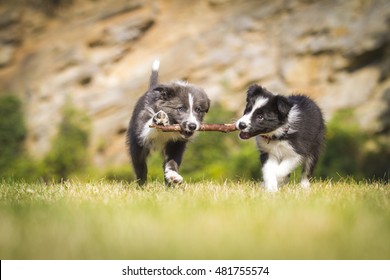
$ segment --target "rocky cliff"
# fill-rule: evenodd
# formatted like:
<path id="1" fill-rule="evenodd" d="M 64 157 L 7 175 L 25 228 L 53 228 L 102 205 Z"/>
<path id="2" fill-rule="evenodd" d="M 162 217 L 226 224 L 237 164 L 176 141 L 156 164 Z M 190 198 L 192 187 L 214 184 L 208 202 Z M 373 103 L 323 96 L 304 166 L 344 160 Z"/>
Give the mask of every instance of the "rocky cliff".
<path id="1" fill-rule="evenodd" d="M 383 129 L 378 117 L 390 108 L 385 101 L 390 92 L 390 0 L 313 1 L 309 0 L 244 1 L 222 0 L 195 1 L 87 0 L 45 0 L 25 1 L 0 1 L 0 94 L 11 92 L 20 96 L 24 103 L 29 135 L 27 143 L 30 152 L 39 157 L 47 152 L 61 118 L 61 110 L 68 99 L 90 116 L 92 121 L 91 150 L 96 165 L 101 166 L 128 161 L 125 146 L 125 133 L 132 109 L 138 97 L 146 90 L 152 61 L 158 57 L 161 61 L 161 80 L 185 79 L 204 88 L 212 100 L 241 113 L 247 86 L 253 83 L 259 83 L 278 93 L 303 92 L 316 99 L 328 119 L 336 109 L 354 107 L 359 121 L 364 128 L 374 131 Z"/>

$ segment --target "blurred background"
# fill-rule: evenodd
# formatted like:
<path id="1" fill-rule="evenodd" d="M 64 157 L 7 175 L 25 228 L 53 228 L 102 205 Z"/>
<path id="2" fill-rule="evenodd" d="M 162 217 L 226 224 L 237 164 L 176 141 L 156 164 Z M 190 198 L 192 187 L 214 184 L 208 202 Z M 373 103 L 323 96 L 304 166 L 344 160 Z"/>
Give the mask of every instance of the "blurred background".
<path id="1" fill-rule="evenodd" d="M 160 58 L 160 81 L 183 79 L 204 88 L 212 101 L 211 109 L 205 121 L 211 123 L 231 123 L 243 113 L 247 86 L 257 82 L 278 94 L 304 93 L 312 97 L 322 107 L 327 123 L 327 146 L 316 172 L 317 177 L 338 179 L 343 178 L 389 180 L 390 164 L 390 1 L 386 0 L 274 0 L 249 0 L 243 1 L 223 0 L 182 1 L 178 0 L 0 0 L 0 176 L 26 180 L 61 180 L 73 177 L 92 179 L 96 178 L 134 180 L 125 143 L 125 134 L 134 104 L 147 89 L 151 65 L 154 59 Z M 188 181 L 206 179 L 259 179 L 259 161 L 254 141 L 240 141 L 236 133 L 225 134 L 217 133 L 201 133 L 188 148 L 182 166 L 182 173 Z M 158 153 L 150 159 L 150 176 L 162 181 L 162 161 Z"/>

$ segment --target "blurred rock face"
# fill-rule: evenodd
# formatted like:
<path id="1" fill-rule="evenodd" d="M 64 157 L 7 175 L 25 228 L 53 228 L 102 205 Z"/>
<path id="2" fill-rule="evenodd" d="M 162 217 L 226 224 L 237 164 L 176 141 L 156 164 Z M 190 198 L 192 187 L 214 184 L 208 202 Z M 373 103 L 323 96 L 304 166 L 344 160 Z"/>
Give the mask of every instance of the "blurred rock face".
<path id="1" fill-rule="evenodd" d="M 0 93 L 13 92 L 23 98 L 29 131 L 28 148 L 33 155 L 40 156 L 47 152 L 61 117 L 61 109 L 68 99 L 89 115 L 92 121 L 91 150 L 95 164 L 99 166 L 127 162 L 124 134 L 135 102 L 147 89 L 151 63 L 156 57 L 161 60 L 161 80 L 185 79 L 204 88 L 214 103 L 219 102 L 240 113 L 244 105 L 246 88 L 253 83 L 259 83 L 278 93 L 302 92 L 315 97 L 328 118 L 337 109 L 351 107 L 357 108 L 360 124 L 373 131 L 382 129 L 377 117 L 389 108 L 383 100 L 384 93 L 390 88 L 390 2 L 386 0 L 337 1 L 333 0 L 315 1 L 306 0 L 296 1 L 235 1 L 223 0 L 193 1 L 190 6 L 186 1 L 162 1 L 100 0 L 61 1 L 37 0 L 28 5 L 20 1 L 4 1 L 0 6 Z M 52 2 L 59 5 L 45 7 Z"/>

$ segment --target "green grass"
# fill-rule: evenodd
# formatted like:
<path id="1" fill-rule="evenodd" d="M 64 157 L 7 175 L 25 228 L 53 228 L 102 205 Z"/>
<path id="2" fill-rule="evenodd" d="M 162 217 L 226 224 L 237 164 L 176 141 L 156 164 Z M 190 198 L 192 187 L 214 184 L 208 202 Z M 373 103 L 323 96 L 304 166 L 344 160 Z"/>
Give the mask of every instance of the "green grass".
<path id="1" fill-rule="evenodd" d="M 32 184 L 2 181 L 0 185 L 0 259 L 390 259 L 390 185 L 378 183 L 334 182 L 329 181 L 314 183 L 310 191 L 301 190 L 298 185 L 289 185 L 276 194 L 270 194 L 259 188 L 257 182 L 226 182 L 222 184 L 213 182 L 191 183 L 172 189 L 166 189 L 160 182 L 150 183 L 143 189 L 138 189 L 135 184 L 98 182 L 84 183 L 73 181 L 56 184 Z"/>

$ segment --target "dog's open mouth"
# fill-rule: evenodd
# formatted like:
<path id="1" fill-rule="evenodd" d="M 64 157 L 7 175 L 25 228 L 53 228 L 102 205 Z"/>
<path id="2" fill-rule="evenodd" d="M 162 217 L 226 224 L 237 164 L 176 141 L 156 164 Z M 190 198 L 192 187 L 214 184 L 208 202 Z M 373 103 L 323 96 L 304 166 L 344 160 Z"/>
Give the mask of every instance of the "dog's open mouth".
<path id="1" fill-rule="evenodd" d="M 184 130 L 180 132 L 183 137 L 187 138 L 191 137 L 194 133 L 194 131 L 188 131 Z"/>
<path id="2" fill-rule="evenodd" d="M 239 137 L 244 140 L 246 140 L 254 136 L 254 135 L 248 132 L 241 131 L 239 134 Z"/>

